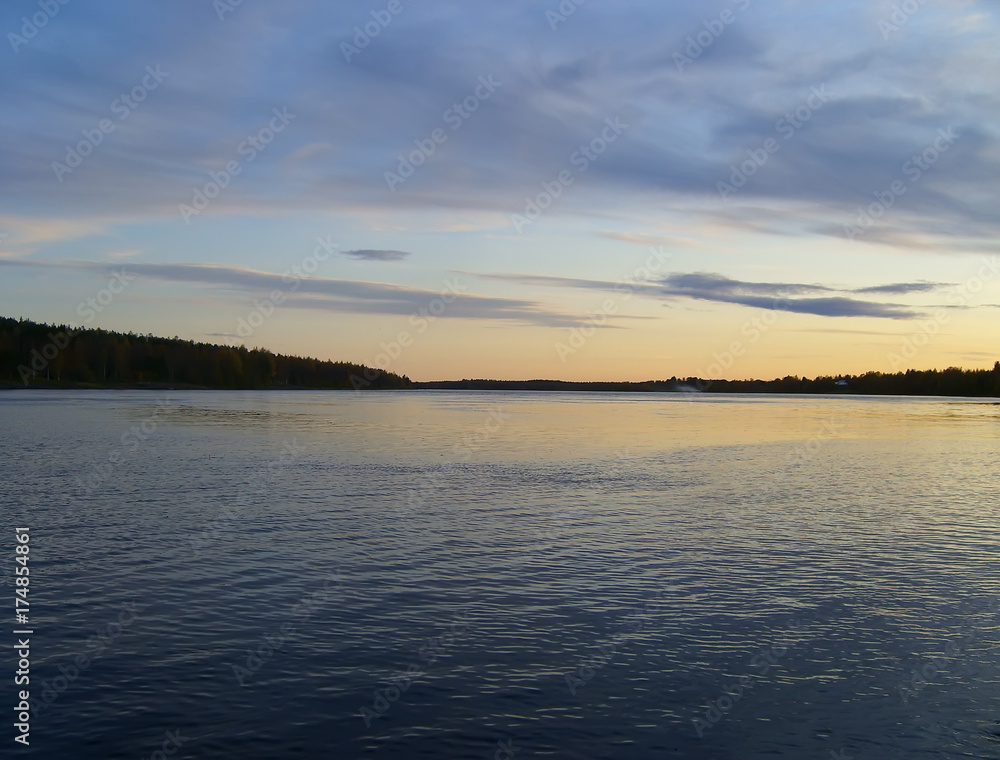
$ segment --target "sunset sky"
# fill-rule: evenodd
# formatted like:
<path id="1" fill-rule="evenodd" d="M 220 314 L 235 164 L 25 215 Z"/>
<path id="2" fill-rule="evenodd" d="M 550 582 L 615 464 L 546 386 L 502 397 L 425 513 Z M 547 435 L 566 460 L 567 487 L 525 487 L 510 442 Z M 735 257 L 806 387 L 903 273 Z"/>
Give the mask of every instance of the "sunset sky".
<path id="1" fill-rule="evenodd" d="M 3 138 L 0 149 L 0 315 L 249 346 L 386 367 L 419 381 L 463 378 L 637 380 L 691 375 L 738 378 L 953 366 L 985 367 L 1000 359 L 1000 28 L 997 4 L 967 0 L 806 2 L 787 0 L 680 3 L 538 2 L 176 0 L 171 3 L 11 0 L 0 11 Z"/>

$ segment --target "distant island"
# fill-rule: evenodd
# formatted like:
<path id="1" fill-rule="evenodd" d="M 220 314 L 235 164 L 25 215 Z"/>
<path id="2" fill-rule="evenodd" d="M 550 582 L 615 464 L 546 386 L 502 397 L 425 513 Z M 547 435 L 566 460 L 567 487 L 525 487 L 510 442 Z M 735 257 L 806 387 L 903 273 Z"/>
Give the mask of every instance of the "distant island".
<path id="1" fill-rule="evenodd" d="M 428 390 L 619 392 L 822 394 L 901 395 L 1000 397 L 1000 361 L 990 370 L 967 370 L 956 368 L 923 371 L 913 370 L 892 374 L 869 372 L 862 375 L 822 376 L 814 378 L 791 376 L 770 380 L 733 380 L 672 377 L 666 380 L 635 382 L 573 382 L 549 380 L 505 381 L 479 379 L 471 380 L 435 382 L 413 382 L 411 388 Z"/>
<path id="2" fill-rule="evenodd" d="M 512 381 L 480 379 L 416 383 L 406 376 L 357 364 L 281 355 L 262 349 L 199 343 L 186 340 L 37 323 L 29 320 L 0 317 L 0 387 L 229 389 L 390 390 L 455 390 L 488 391 L 838 394 L 1000 397 L 1000 360 L 991 369 L 969 370 L 959 368 L 891 373 L 869 372 L 859 375 L 822 376 L 814 378 L 791 376 L 770 380 L 729 380 L 688 377 L 638 382 L 578 382 L 551 380 Z"/>

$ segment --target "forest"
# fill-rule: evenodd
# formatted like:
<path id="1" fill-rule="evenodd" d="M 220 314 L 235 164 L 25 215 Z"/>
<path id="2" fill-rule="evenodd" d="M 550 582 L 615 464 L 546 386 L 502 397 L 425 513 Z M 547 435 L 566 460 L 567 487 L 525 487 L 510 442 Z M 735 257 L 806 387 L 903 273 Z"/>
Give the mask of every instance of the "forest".
<path id="1" fill-rule="evenodd" d="M 262 349 L 217 345 L 149 335 L 126 334 L 96 329 L 74 329 L 68 326 L 40 324 L 25 319 L 0 318 L 0 382 L 10 385 L 73 387 L 151 387 L 253 389 L 282 388 L 339 389 L 395 389 L 411 387 L 407 377 L 355 364 L 281 355 Z"/>

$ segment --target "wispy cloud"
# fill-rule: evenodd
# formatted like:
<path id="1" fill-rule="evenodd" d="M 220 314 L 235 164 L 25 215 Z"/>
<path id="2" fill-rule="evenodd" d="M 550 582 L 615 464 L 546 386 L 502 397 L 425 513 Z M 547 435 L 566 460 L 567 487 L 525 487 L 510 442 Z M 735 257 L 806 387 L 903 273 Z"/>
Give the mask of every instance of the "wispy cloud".
<path id="1" fill-rule="evenodd" d="M 602 238 L 640 245 L 656 247 L 661 246 L 674 247 L 709 248 L 705 243 L 690 236 L 678 235 L 656 234 L 637 232 L 623 232 L 611 230 L 600 230 L 597 235 Z"/>
<path id="2" fill-rule="evenodd" d="M 621 287 L 622 283 L 614 283 L 606 281 L 545 275 L 490 273 L 476 273 L 464 271 L 458 273 L 489 280 L 514 283 L 529 286 L 557 288 L 571 288 L 606 291 Z M 651 295 L 659 293 L 660 289 L 654 285 L 638 283 L 629 284 L 634 290 L 643 291 Z"/>
<path id="3" fill-rule="evenodd" d="M 738 280 L 714 273 L 677 273 L 655 281 L 626 284 L 631 292 L 657 298 L 682 298 L 829 317 L 867 317 L 906 319 L 922 316 L 924 312 L 918 307 L 894 303 L 883 303 L 837 295 L 818 296 L 822 294 L 848 293 L 853 294 L 894 294 L 927 293 L 947 287 L 947 283 L 898 283 L 854 289 L 846 289 L 810 283 L 758 282 Z M 483 278 L 518 283 L 523 285 L 601 290 L 621 290 L 623 283 L 562 277 L 519 274 L 481 274 Z"/>
<path id="4" fill-rule="evenodd" d="M 671 275 L 661 281 L 662 295 L 787 312 L 828 317 L 868 317 L 898 319 L 911 319 L 923 315 L 922 311 L 910 306 L 892 303 L 882 303 L 841 296 L 816 297 L 811 294 L 834 292 L 832 288 L 820 285 L 796 283 L 763 283 L 734 280 L 721 275 L 696 273 Z"/>
<path id="5" fill-rule="evenodd" d="M 673 274 L 660 281 L 670 289 L 677 292 L 708 292 L 731 295 L 755 295 L 777 297 L 822 292 L 830 292 L 835 289 L 826 286 L 811 284 L 791 283 L 754 282 L 735 280 L 718 274 L 704 273 L 692 273 L 688 274 Z"/>
<path id="6" fill-rule="evenodd" d="M 362 250 L 355 250 L 345 251 L 344 255 L 356 259 L 370 261 L 399 261 L 411 256 L 409 252 L 389 250 L 360 249 Z"/>
<path id="7" fill-rule="evenodd" d="M 4 230 L 3 243 L 8 247 L 28 252 L 41 245 L 79 239 L 100 234 L 105 231 L 109 223 L 107 220 L 67 219 L 57 219 L 35 216 L 30 217 L 24 216 L 0 215 L 0 229 Z"/>
<path id="8" fill-rule="evenodd" d="M 204 285 L 255 295 L 279 290 L 284 293 L 283 307 L 363 314 L 412 315 L 428 310 L 431 303 L 440 299 L 440 292 L 390 284 L 316 277 L 300 279 L 286 275 L 243 268 L 203 264 L 128 263 L 123 266 L 128 273 L 144 279 Z M 552 309 L 537 301 L 453 292 L 449 294 L 450 302 L 440 314 L 440 318 L 513 321 L 531 325 L 549 327 L 571 327 L 584 324 L 584 320 Z M 49 261 L 0 258 L 0 267 L 46 268 L 107 273 L 113 268 L 107 263 L 84 261 Z"/>
<path id="9" fill-rule="evenodd" d="M 916 282 L 918 283 L 898 283 L 862 288 L 852 291 L 859 294 L 895 294 L 924 293 L 936 291 L 946 286 L 946 284 L 942 283 Z"/>

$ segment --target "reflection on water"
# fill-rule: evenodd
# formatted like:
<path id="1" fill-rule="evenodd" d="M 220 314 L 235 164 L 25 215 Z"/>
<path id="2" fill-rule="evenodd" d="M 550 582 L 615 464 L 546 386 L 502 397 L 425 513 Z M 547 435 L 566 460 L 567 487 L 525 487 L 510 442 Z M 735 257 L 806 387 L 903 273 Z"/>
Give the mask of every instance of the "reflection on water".
<path id="1" fill-rule="evenodd" d="M 4 485 L 2 535 L 25 523 L 32 527 L 33 700 L 32 749 L 39 757 L 128 758 L 151 756 L 171 731 L 184 739 L 173 757 L 360 757 L 761 758 L 765 757 L 944 758 L 1000 756 L 1000 624 L 997 515 L 1000 406 L 983 400 L 864 398 L 467 393 L 14 392 L 0 395 L 0 480 Z M 115 625 L 133 604 L 129 625 Z"/>

